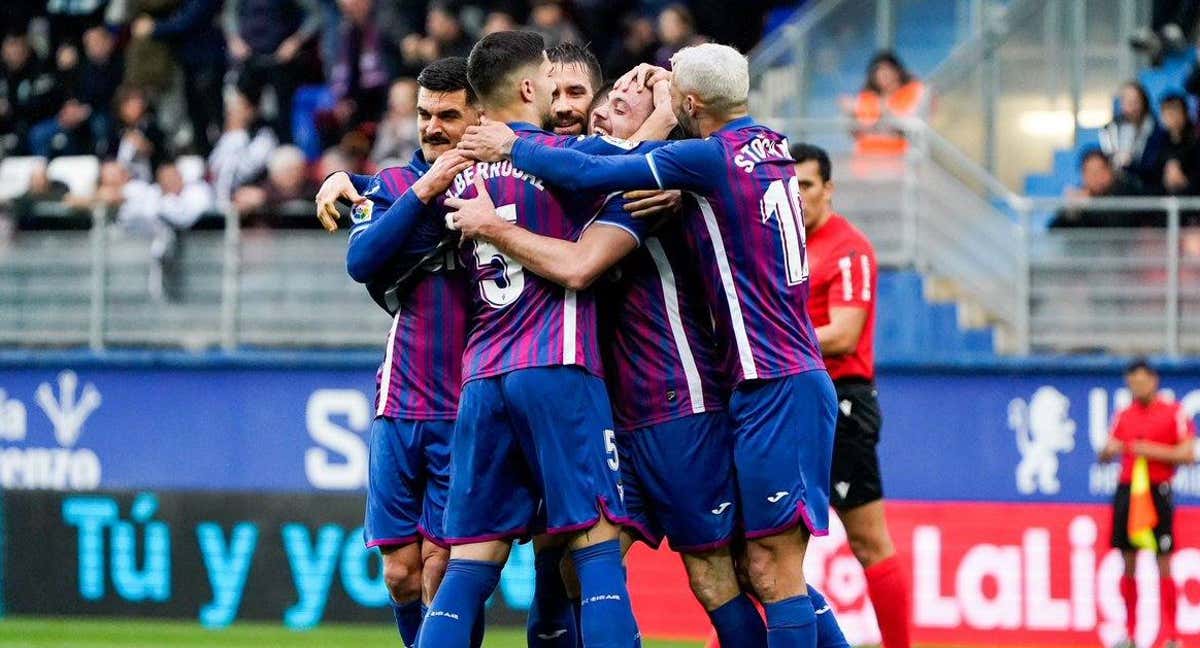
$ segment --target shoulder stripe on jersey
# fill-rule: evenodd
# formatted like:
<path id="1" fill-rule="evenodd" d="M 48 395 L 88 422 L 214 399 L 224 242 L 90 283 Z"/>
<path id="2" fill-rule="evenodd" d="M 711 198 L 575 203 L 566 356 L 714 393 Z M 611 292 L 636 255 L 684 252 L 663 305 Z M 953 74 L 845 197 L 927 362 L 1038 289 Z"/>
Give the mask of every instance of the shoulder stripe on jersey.
<path id="1" fill-rule="evenodd" d="M 644 243 L 653 258 L 662 286 L 668 320 L 671 331 L 686 380 L 693 413 L 700 413 L 705 411 L 703 387 L 695 360 L 683 327 L 678 298 L 678 292 L 674 274 L 661 243 L 657 238 L 650 238 Z"/>
<path id="2" fill-rule="evenodd" d="M 658 188 L 663 189 L 663 183 L 652 156 L 653 151 L 645 154 L 645 158 L 658 187 Z"/>
<path id="3" fill-rule="evenodd" d="M 757 370 L 742 313 L 741 307 L 727 253 L 720 230 L 710 203 L 703 196 L 693 193 L 703 216 L 705 225 L 713 245 L 718 268 L 727 301 L 737 349 L 744 379 L 749 380 L 757 379 Z"/>
<path id="4" fill-rule="evenodd" d="M 562 361 L 564 365 L 571 365 L 576 364 L 576 333 L 577 329 L 576 314 L 576 294 L 574 290 L 566 289 L 564 299 L 563 322 L 563 356 Z"/>
<path id="5" fill-rule="evenodd" d="M 866 254 L 860 254 L 861 265 L 863 281 L 863 286 L 861 292 L 863 301 L 870 301 L 872 297 L 871 292 L 871 277 L 870 260 Z"/>
<path id="6" fill-rule="evenodd" d="M 853 296 L 851 270 L 852 266 L 852 261 L 850 256 L 846 256 L 839 259 L 838 266 L 840 270 L 842 283 L 842 299 L 849 302 Z"/>
<path id="7" fill-rule="evenodd" d="M 389 333 L 387 343 L 381 380 L 379 388 L 375 416 L 383 416 L 389 398 L 393 368 L 393 362 L 395 341 L 399 322 L 399 312 L 393 319 L 393 323 Z"/>

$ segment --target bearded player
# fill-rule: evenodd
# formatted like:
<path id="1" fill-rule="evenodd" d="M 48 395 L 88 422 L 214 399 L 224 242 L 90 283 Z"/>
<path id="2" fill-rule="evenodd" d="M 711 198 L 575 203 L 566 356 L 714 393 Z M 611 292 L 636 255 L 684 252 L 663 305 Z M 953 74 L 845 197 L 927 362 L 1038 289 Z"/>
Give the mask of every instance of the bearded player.
<path id="1" fill-rule="evenodd" d="M 805 309 L 808 276 L 797 182 L 785 138 L 754 122 L 748 115 L 748 74 L 746 58 L 730 47 L 709 44 L 683 49 L 673 58 L 672 102 L 681 127 L 701 139 L 667 144 L 642 155 L 597 156 L 511 136 L 505 144 L 515 165 L 570 189 L 682 188 L 693 192 L 700 214 L 685 220 L 688 245 L 701 265 L 706 297 L 721 339 L 730 341 L 726 358 L 735 387 L 728 406 L 735 425 L 734 451 L 751 583 L 765 604 L 769 647 L 817 646 L 816 613 L 803 579 L 803 559 L 809 536 L 827 534 L 829 469 L 836 413 L 835 392 L 823 365 L 815 333 Z"/>
<path id="2" fill-rule="evenodd" d="M 370 285 L 373 296 L 394 315 L 377 381 L 376 410 L 370 433 L 370 454 L 364 536 L 367 547 L 379 547 L 398 630 L 406 646 L 414 646 L 426 603 L 430 602 L 442 579 L 449 556 L 442 522 L 449 484 L 450 440 L 459 401 L 462 352 L 466 345 L 468 302 L 465 277 L 450 253 L 429 254 L 443 234 L 440 222 L 428 205 L 449 187 L 454 177 L 471 163 L 452 149 L 468 126 L 479 121 L 474 93 L 467 81 L 465 58 L 448 58 L 432 63 L 418 75 L 418 126 L 421 147 L 407 166 L 384 169 L 376 177 L 337 172 L 326 179 L 316 197 L 318 216 L 329 231 L 337 228 L 336 202 L 344 199 L 354 204 L 346 267 L 354 280 Z M 395 303 L 388 305 L 386 294 L 402 269 L 418 266 L 403 294 L 391 293 Z M 475 629 L 474 646 L 481 640 L 481 626 Z"/>
<path id="3" fill-rule="evenodd" d="M 469 272 L 474 308 L 464 361 L 464 385 L 452 446 L 453 460 L 445 527 L 452 550 L 446 576 L 426 616 L 421 641 L 426 648 L 465 646 L 480 608 L 495 587 L 513 540 L 540 531 L 565 537 L 582 588 L 581 632 L 585 646 L 634 646 L 639 636 L 629 603 L 617 536 L 624 517 L 609 403 L 601 376 L 593 297 L 589 292 L 566 289 L 525 271 L 519 263 L 483 242 L 467 241 L 459 253 Z M 468 60 L 468 77 L 487 113 L 533 140 L 554 137 L 534 125 L 550 122 L 553 66 L 545 54 L 541 37 L 533 32 L 497 32 L 477 42 Z M 506 217 L 547 236 L 573 239 L 604 202 L 595 196 L 559 192 L 536 177 L 505 164 L 480 165 L 463 172 L 448 193 L 451 198 L 484 189 L 498 200 Z"/>

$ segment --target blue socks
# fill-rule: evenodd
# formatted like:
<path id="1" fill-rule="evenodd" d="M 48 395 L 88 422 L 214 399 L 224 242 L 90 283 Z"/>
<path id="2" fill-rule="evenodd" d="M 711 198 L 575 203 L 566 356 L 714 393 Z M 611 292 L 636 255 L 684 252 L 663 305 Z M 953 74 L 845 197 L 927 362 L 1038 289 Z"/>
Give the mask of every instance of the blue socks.
<path id="1" fill-rule="evenodd" d="M 849 648 L 849 644 L 845 638 L 832 609 L 821 592 L 812 586 L 808 585 L 808 595 L 815 613 L 817 629 L 817 648 Z"/>
<path id="2" fill-rule="evenodd" d="M 639 635 L 633 614 L 625 580 L 625 571 L 622 563 L 619 541 L 615 539 L 572 551 L 572 556 L 581 585 L 581 632 L 586 648 L 629 648 L 640 644 Z"/>
<path id="3" fill-rule="evenodd" d="M 764 605 L 767 623 L 767 648 L 817 648 L 817 625 L 815 612 L 809 596 L 803 595 L 782 600 Z"/>
<path id="4" fill-rule="evenodd" d="M 472 645 L 476 626 L 481 623 L 484 604 L 498 583 L 502 565 L 492 562 L 458 559 L 450 559 L 445 576 L 426 615 L 421 631 L 420 642 L 421 648 L 459 648 Z"/>
<path id="5" fill-rule="evenodd" d="M 406 648 L 413 648 L 416 644 L 416 640 L 424 614 L 424 607 L 419 599 L 404 603 L 397 603 L 393 601 L 391 605 L 399 633 Z"/>
<path id="6" fill-rule="evenodd" d="M 564 553 L 562 546 L 542 549 L 535 557 L 535 583 L 534 598 L 527 618 L 527 645 L 531 648 L 576 648 L 578 641 L 576 622 L 573 606 L 567 596 L 561 575 L 560 566 Z"/>
<path id="7" fill-rule="evenodd" d="M 717 633 L 718 640 L 722 648 L 760 648 L 767 645 L 767 631 L 762 619 L 750 598 L 744 592 L 716 609 L 707 613 Z"/>

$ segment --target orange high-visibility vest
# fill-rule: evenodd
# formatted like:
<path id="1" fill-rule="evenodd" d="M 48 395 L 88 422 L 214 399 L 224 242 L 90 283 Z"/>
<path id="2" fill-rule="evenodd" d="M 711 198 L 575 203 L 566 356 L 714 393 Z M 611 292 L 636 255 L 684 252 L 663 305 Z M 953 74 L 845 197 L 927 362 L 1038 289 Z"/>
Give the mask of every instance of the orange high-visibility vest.
<path id="1" fill-rule="evenodd" d="M 884 102 L 879 94 L 865 90 L 858 95 L 855 107 L 855 118 L 859 129 L 856 135 L 856 153 L 868 155 L 899 156 L 907 151 L 908 143 L 902 133 L 889 130 L 875 130 L 884 112 Z M 913 80 L 901 87 L 886 99 L 887 112 L 894 117 L 910 117 L 915 116 L 921 105 L 925 92 L 925 86 L 919 81 Z"/>

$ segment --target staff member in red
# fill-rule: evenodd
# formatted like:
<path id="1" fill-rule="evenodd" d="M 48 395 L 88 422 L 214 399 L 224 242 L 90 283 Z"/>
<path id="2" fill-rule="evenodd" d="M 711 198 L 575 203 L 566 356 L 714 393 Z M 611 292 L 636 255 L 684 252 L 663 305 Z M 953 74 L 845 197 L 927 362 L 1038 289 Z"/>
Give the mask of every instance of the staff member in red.
<path id="1" fill-rule="evenodd" d="M 831 502 L 846 528 L 850 549 L 863 566 L 885 648 L 910 648 L 911 595 L 908 574 L 897 557 L 884 517 L 883 493 L 876 447 L 880 435 L 881 415 L 874 383 L 874 339 L 877 268 L 873 247 L 861 231 L 832 209 L 833 184 L 829 157 L 823 149 L 805 143 L 791 146 L 803 206 L 810 289 L 809 310 L 826 365 L 836 387 L 839 406 L 831 475 Z"/>
<path id="2" fill-rule="evenodd" d="M 1125 571 L 1120 582 L 1120 592 L 1125 602 L 1127 639 L 1117 646 L 1134 646 L 1138 592 L 1134 575 L 1138 547 L 1132 543 L 1128 532 L 1133 466 L 1138 456 L 1147 458 L 1151 496 L 1159 519 L 1154 531 L 1158 554 L 1157 559 L 1160 581 L 1160 634 L 1162 648 L 1176 648 L 1181 646 L 1175 626 L 1177 595 L 1176 586 L 1170 571 L 1170 555 L 1174 549 L 1173 526 L 1174 506 L 1170 482 L 1177 466 L 1195 461 L 1195 429 L 1180 404 L 1158 396 L 1159 375 L 1145 360 L 1137 360 L 1126 370 L 1125 379 L 1133 400 L 1129 406 L 1117 413 L 1109 440 L 1099 454 L 1100 461 L 1121 460 L 1120 480 L 1114 496 L 1112 546 L 1122 551 Z"/>

